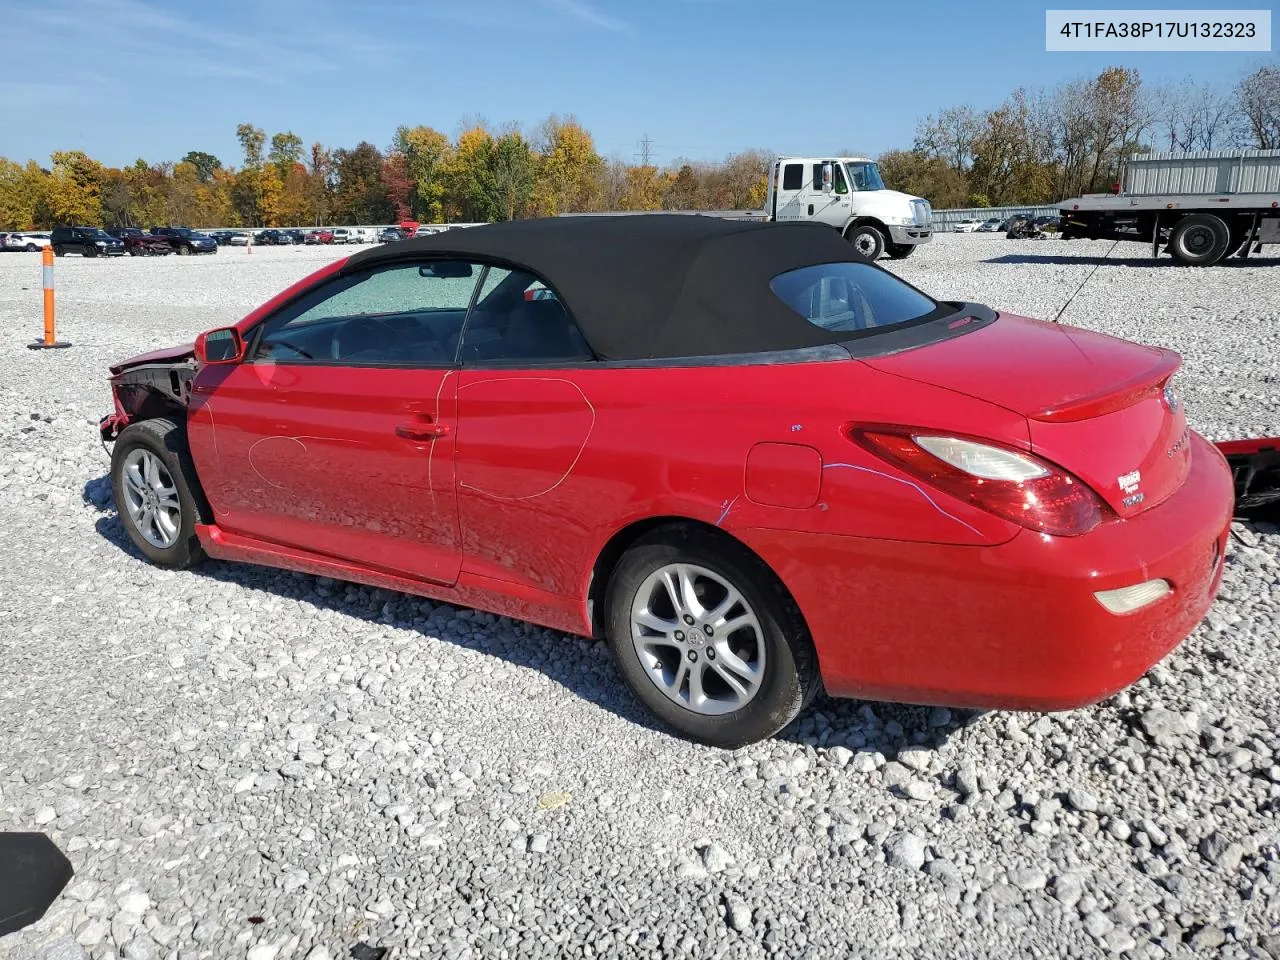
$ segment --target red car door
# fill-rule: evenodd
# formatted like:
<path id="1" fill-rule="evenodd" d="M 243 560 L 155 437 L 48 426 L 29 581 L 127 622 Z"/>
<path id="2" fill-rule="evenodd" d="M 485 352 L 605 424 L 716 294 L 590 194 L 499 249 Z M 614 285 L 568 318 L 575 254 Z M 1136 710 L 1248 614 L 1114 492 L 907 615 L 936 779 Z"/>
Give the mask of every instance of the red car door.
<path id="1" fill-rule="evenodd" d="M 578 518 L 588 512 L 583 490 L 569 479 L 595 425 L 595 410 L 575 380 L 582 365 L 594 363 L 592 352 L 553 292 L 530 274 L 489 267 L 463 335 L 458 391 L 457 481 L 466 571 L 526 585 L 557 594 L 580 573 L 557 566 L 565 562 L 565 542 L 575 538 Z"/>
<path id="2" fill-rule="evenodd" d="M 230 532 L 317 552 L 365 566 L 446 584 L 456 583 L 462 560 L 454 476 L 457 376 L 453 365 L 459 335 L 480 270 L 454 262 L 438 268 L 418 263 L 400 264 L 330 281 L 269 317 L 250 337 L 247 361 L 232 367 L 205 367 L 194 380 L 188 428 L 194 460 L 217 524 Z"/>

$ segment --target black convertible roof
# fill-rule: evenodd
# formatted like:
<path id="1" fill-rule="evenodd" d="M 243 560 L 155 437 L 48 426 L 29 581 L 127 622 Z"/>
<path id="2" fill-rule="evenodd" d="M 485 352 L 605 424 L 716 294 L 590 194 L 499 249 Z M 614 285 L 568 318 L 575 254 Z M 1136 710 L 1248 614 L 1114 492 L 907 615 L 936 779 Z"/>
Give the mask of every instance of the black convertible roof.
<path id="1" fill-rule="evenodd" d="M 563 218 L 515 221 L 448 231 L 370 249 L 352 256 L 343 272 L 427 257 L 468 257 L 516 268 L 535 274 L 556 291 L 598 357 L 611 361 L 754 353 L 812 347 L 848 341 L 850 333 L 823 330 L 797 314 L 771 292 L 769 282 L 778 274 L 808 265 L 845 261 L 867 262 L 831 227 L 811 223 L 781 224 L 734 221 L 704 216 L 655 214 L 635 216 Z"/>

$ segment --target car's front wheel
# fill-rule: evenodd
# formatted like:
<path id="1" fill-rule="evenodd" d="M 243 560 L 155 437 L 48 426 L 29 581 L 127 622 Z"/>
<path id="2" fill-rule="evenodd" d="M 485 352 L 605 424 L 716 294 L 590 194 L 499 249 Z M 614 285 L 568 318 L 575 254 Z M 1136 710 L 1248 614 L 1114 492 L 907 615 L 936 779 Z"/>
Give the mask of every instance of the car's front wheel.
<path id="1" fill-rule="evenodd" d="M 814 645 L 799 610 L 776 576 L 752 553 L 731 538 L 692 527 L 671 526 L 644 537 L 623 555 L 610 580 L 606 598 L 607 634 L 622 675 L 635 694 L 666 724 L 695 741 L 732 749 L 769 737 L 790 723 L 820 688 Z"/>
<path id="2" fill-rule="evenodd" d="M 204 558 L 194 528 L 197 518 L 195 474 L 182 429 L 168 419 L 152 419 L 131 424 L 120 433 L 112 453 L 111 474 L 113 495 L 123 525 L 132 542 L 156 565 L 184 569 Z"/>

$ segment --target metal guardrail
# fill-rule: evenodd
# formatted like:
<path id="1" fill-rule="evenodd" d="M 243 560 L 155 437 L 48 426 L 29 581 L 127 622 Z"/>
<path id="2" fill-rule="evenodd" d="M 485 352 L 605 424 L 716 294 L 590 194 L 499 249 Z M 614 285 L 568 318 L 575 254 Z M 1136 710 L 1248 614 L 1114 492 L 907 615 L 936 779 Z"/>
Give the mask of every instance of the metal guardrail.
<path id="1" fill-rule="evenodd" d="M 1059 208 L 1055 205 L 1041 205 L 1037 206 L 1013 206 L 933 210 L 933 225 L 935 233 L 950 232 L 957 222 L 967 219 L 985 220 L 998 217 L 1003 220 L 1015 215 L 1035 217 L 1059 215 Z"/>

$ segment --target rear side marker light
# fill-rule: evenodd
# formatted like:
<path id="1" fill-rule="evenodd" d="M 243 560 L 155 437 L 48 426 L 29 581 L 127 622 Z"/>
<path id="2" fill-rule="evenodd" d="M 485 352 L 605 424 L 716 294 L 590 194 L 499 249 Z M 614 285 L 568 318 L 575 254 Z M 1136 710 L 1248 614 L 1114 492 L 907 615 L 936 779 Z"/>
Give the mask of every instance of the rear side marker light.
<path id="1" fill-rule="evenodd" d="M 1094 592 L 1094 596 L 1103 607 L 1113 614 L 1124 614 L 1134 612 L 1159 600 L 1172 593 L 1172 587 L 1165 579 L 1154 579 L 1136 585 L 1110 590 Z"/>

